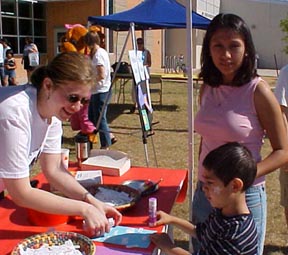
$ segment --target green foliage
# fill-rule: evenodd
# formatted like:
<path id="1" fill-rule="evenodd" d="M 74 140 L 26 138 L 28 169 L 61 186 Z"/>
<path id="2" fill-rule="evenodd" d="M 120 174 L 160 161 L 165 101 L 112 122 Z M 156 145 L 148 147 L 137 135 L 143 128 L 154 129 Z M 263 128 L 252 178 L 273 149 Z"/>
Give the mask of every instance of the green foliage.
<path id="1" fill-rule="evenodd" d="M 287 17 L 285 19 L 281 19 L 280 22 L 280 27 L 283 33 L 284 33 L 284 37 L 282 39 L 284 42 L 288 44 L 288 14 Z M 283 50 L 287 55 L 288 53 L 288 45 L 286 45 Z"/>

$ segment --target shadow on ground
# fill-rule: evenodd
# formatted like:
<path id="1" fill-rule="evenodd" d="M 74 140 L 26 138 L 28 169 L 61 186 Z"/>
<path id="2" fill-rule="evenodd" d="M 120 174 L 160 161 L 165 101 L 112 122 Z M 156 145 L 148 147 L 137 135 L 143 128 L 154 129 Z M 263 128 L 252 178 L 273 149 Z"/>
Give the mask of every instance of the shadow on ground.
<path id="1" fill-rule="evenodd" d="M 68 137 L 62 136 L 62 144 L 66 144 L 70 146 L 74 146 L 75 144 L 74 137 Z"/>
<path id="2" fill-rule="evenodd" d="M 109 104 L 108 114 L 107 115 L 108 123 L 112 122 L 119 117 L 119 116 L 124 114 L 131 115 L 130 110 L 133 105 L 131 104 Z M 132 135 L 141 132 L 141 127 L 137 122 L 137 126 L 130 127 L 119 125 L 114 125 L 110 128 L 124 130 L 123 133 L 126 134 Z M 171 105 L 153 105 L 153 110 L 156 111 L 174 112 L 178 110 L 179 106 L 173 104 Z M 183 132 L 187 132 L 187 129 L 180 129 L 178 130 L 166 128 L 165 129 L 161 128 L 158 128 L 157 124 L 160 124 L 157 122 L 152 122 L 153 129 L 156 131 L 177 132 L 181 133 Z M 69 137 L 63 136 L 62 138 L 62 142 L 63 144 L 67 144 L 70 146 L 74 146 L 75 142 L 74 141 L 74 137 Z M 70 123 L 68 120 L 67 122 L 63 122 L 63 126 L 70 127 Z M 134 114 L 139 114 L 137 109 Z"/>
<path id="3" fill-rule="evenodd" d="M 131 104 L 109 104 L 109 106 L 107 116 L 107 117 L 110 123 L 111 122 L 116 119 L 119 115 L 124 114 L 131 114 L 130 111 L 133 105 Z M 160 111 L 173 112 L 178 110 L 176 109 L 180 108 L 176 105 L 153 105 L 153 110 L 156 111 Z M 137 109 L 136 112 L 137 114 Z"/>
<path id="4" fill-rule="evenodd" d="M 288 247 L 279 246 L 273 245 L 266 245 L 265 244 L 264 249 L 263 255 L 267 255 L 276 254 L 276 251 L 278 255 L 282 254 L 287 255 L 288 253 Z"/>
<path id="5" fill-rule="evenodd" d="M 175 245 L 184 249 L 188 251 L 189 249 L 189 241 L 181 240 L 175 240 Z"/>

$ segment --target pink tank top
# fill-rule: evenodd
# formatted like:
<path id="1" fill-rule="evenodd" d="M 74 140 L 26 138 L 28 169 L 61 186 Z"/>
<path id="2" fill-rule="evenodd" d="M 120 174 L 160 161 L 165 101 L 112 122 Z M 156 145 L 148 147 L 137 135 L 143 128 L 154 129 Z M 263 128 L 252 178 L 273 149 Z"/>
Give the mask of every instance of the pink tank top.
<path id="1" fill-rule="evenodd" d="M 263 144 L 264 131 L 259 122 L 254 103 L 254 92 L 258 83 L 261 78 L 257 77 L 241 87 L 235 87 L 223 85 L 216 88 L 205 85 L 202 96 L 200 108 L 195 118 L 194 126 L 196 131 L 202 138 L 202 145 L 199 159 L 198 174 L 199 180 L 203 181 L 202 175 L 203 169 L 202 163 L 207 154 L 212 150 L 223 144 L 236 141 L 247 147 L 251 152 L 256 162 L 261 161 L 261 148 Z M 255 180 L 254 185 L 262 183 L 265 181 L 265 177 L 263 176 Z"/>

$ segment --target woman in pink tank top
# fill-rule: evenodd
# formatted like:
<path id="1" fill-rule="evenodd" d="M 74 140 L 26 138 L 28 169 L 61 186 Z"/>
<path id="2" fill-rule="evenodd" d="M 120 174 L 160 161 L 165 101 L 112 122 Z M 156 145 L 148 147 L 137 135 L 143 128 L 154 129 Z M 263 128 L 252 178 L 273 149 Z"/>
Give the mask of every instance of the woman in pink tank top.
<path id="1" fill-rule="evenodd" d="M 256 223 L 258 235 L 258 254 L 262 254 L 264 243 L 266 224 L 266 206 L 265 175 L 277 169 L 288 161 L 288 141 L 280 108 L 268 84 L 258 76 L 255 67 L 255 50 L 251 34 L 247 25 L 241 18 L 233 14 L 218 14 L 211 22 L 208 28 L 203 42 L 200 77 L 203 77 L 204 84 L 201 89 L 200 98 L 200 108 L 195 119 L 195 130 L 201 137 L 198 176 L 198 183 L 193 199 L 192 219 L 194 224 L 205 221 L 212 209 L 201 188 L 203 184 L 202 172 L 203 168 L 202 163 L 206 155 L 212 150 L 227 142 L 239 142 L 250 150 L 257 164 L 257 175 L 253 186 L 246 191 L 246 201 Z M 271 153 L 262 160 L 261 151 L 264 135 L 269 138 L 271 145 Z M 197 242 L 193 239 L 194 251 L 198 249 Z"/>

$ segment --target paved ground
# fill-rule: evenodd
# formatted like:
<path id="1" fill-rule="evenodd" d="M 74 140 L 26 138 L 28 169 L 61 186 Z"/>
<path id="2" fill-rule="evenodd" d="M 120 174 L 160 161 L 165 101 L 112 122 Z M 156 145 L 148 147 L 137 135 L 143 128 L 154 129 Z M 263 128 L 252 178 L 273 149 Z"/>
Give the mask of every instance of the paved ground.
<path id="1" fill-rule="evenodd" d="M 22 85 L 27 83 L 27 79 L 26 75 L 24 76 L 25 75 L 21 76 L 17 76 L 17 81 L 19 85 Z"/>
<path id="2" fill-rule="evenodd" d="M 278 70 L 268 69 L 259 69 L 257 70 L 259 75 L 262 76 L 268 76 L 277 77 L 279 72 Z"/>
<path id="3" fill-rule="evenodd" d="M 277 70 L 267 69 L 258 69 L 258 74 L 261 76 L 278 77 Z M 27 81 L 26 72 L 21 70 L 22 71 L 18 70 L 21 72 L 17 72 L 17 80 L 19 85 L 21 85 L 27 83 Z"/>

